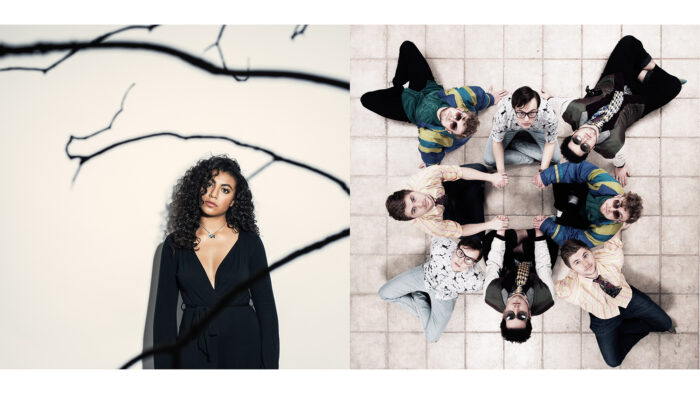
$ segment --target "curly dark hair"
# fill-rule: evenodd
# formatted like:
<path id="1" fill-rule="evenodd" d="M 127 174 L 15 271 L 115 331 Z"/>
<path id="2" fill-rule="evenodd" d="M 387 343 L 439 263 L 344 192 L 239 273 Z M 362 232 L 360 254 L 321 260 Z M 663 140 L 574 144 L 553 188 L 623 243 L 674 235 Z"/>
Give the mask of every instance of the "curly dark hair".
<path id="1" fill-rule="evenodd" d="M 244 230 L 260 235 L 256 222 L 251 192 L 246 179 L 242 176 L 240 168 L 237 162 L 225 155 L 220 155 L 198 161 L 194 166 L 187 170 L 184 176 L 178 181 L 173 190 L 172 200 L 168 207 L 167 231 L 176 245 L 181 248 L 192 248 L 196 250 L 200 240 L 195 234 L 200 225 L 202 196 L 206 192 L 207 184 L 222 171 L 231 175 L 235 180 L 234 205 L 227 210 L 225 215 L 228 227 L 237 231 Z"/>
<path id="2" fill-rule="evenodd" d="M 531 319 L 526 320 L 526 326 L 521 329 L 511 329 L 507 328 L 505 319 L 501 320 L 500 328 L 503 339 L 513 343 L 524 343 L 530 338 L 532 329 Z"/>

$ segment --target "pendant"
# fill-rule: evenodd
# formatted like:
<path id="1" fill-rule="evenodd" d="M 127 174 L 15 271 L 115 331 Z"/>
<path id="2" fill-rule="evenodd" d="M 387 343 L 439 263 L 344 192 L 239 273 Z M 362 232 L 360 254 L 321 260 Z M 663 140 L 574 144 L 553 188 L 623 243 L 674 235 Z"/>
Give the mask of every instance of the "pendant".
<path id="1" fill-rule="evenodd" d="M 208 234 L 209 238 L 213 238 L 211 239 L 215 238 L 215 234 Z"/>

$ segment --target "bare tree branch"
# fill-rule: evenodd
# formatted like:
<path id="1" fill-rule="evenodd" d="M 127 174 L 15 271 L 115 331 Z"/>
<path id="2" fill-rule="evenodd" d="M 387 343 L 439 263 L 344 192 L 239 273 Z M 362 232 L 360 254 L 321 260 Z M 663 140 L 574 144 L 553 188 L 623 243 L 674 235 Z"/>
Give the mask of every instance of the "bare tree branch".
<path id="1" fill-rule="evenodd" d="M 49 71 L 75 54 L 79 50 L 75 49 L 70 51 L 66 55 L 46 68 L 30 67 L 14 67 L 0 68 L 0 72 L 5 71 L 36 71 L 41 72 L 45 74 Z M 92 42 L 101 42 L 110 37 L 121 32 L 134 29 L 146 29 L 150 32 L 159 25 L 134 25 L 130 26 L 127 26 L 105 34 L 94 39 Z"/>
<path id="2" fill-rule="evenodd" d="M 198 323 L 193 325 L 188 332 L 173 344 L 146 350 L 123 365 L 120 369 L 127 369 L 143 358 L 157 354 L 166 352 L 174 354 L 185 345 L 195 339 L 199 333 L 207 327 L 216 316 L 225 306 L 230 301 L 241 292 L 247 289 L 254 283 L 270 273 L 295 259 L 341 239 L 349 236 L 350 232 L 350 228 L 346 228 L 338 232 L 331 235 L 322 240 L 315 242 L 293 252 L 264 269 L 251 276 L 250 278 L 232 289 L 220 299 Z"/>
<path id="3" fill-rule="evenodd" d="M 0 44 L 0 58 L 13 55 L 44 54 L 59 51 L 70 50 L 79 51 L 88 50 L 123 49 L 148 51 L 168 55 L 179 59 L 213 75 L 222 75 L 242 77 L 286 78 L 318 83 L 347 90 L 349 90 L 349 82 L 334 78 L 309 73 L 285 70 L 270 70 L 266 69 L 256 70 L 242 70 L 226 69 L 215 65 L 201 58 L 168 46 L 145 42 L 114 41 L 110 42 L 85 42 L 73 41 L 67 42 L 36 43 L 29 45 L 10 45 Z"/>
<path id="4" fill-rule="evenodd" d="M 293 39 L 298 35 L 304 34 L 308 25 L 296 25 L 294 29 L 294 31 L 291 37 L 291 40 L 295 40 Z"/>
<path id="5" fill-rule="evenodd" d="M 205 49 L 205 52 L 213 47 L 216 47 L 218 51 L 222 64 L 223 69 L 228 69 L 225 60 L 224 56 L 223 51 L 220 45 L 220 41 L 224 32 L 226 25 L 222 25 L 217 38 L 216 42 L 212 44 Z M 243 77 L 239 77 L 236 75 L 232 76 L 236 81 L 243 82 L 248 80 L 249 76 Z M 247 58 L 247 63 L 246 70 L 250 70 L 250 60 L 251 59 Z"/>

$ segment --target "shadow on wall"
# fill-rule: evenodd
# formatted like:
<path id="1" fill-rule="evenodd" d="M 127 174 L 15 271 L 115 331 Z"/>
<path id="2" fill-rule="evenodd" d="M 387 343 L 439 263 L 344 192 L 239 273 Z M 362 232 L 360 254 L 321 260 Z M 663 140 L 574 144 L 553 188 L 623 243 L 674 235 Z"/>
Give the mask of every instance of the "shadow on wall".
<path id="1" fill-rule="evenodd" d="M 156 250 L 153 261 L 151 281 L 147 311 L 143 339 L 143 345 L 142 352 L 153 347 L 153 326 L 158 280 L 163 243 L 160 243 Z M 178 332 L 183 313 L 181 308 L 182 302 L 182 297 L 178 295 L 177 318 Z M 153 357 L 147 357 L 142 362 L 142 369 L 154 369 L 154 362 Z"/>

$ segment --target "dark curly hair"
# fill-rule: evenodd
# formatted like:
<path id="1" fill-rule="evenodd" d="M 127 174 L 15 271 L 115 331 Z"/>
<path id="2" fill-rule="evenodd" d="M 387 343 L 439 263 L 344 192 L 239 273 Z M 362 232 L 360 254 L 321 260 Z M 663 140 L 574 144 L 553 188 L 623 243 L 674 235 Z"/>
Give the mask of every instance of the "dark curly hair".
<path id="1" fill-rule="evenodd" d="M 509 329 L 506 325 L 506 320 L 504 319 L 501 320 L 500 328 L 503 339 L 513 343 L 524 343 L 530 338 L 532 329 L 531 319 L 529 317 L 526 322 L 526 326 L 521 329 Z"/>
<path id="2" fill-rule="evenodd" d="M 196 249 L 200 240 L 195 234 L 200 225 L 202 196 L 206 192 L 207 184 L 222 171 L 231 175 L 235 180 L 234 205 L 227 210 L 225 215 L 228 227 L 237 231 L 244 230 L 260 235 L 256 222 L 251 192 L 246 179 L 242 176 L 240 168 L 237 162 L 225 155 L 220 155 L 198 161 L 194 166 L 187 170 L 185 174 L 174 187 L 171 202 L 168 206 L 168 212 L 167 231 L 170 235 L 175 245 L 181 248 L 191 248 Z"/>

